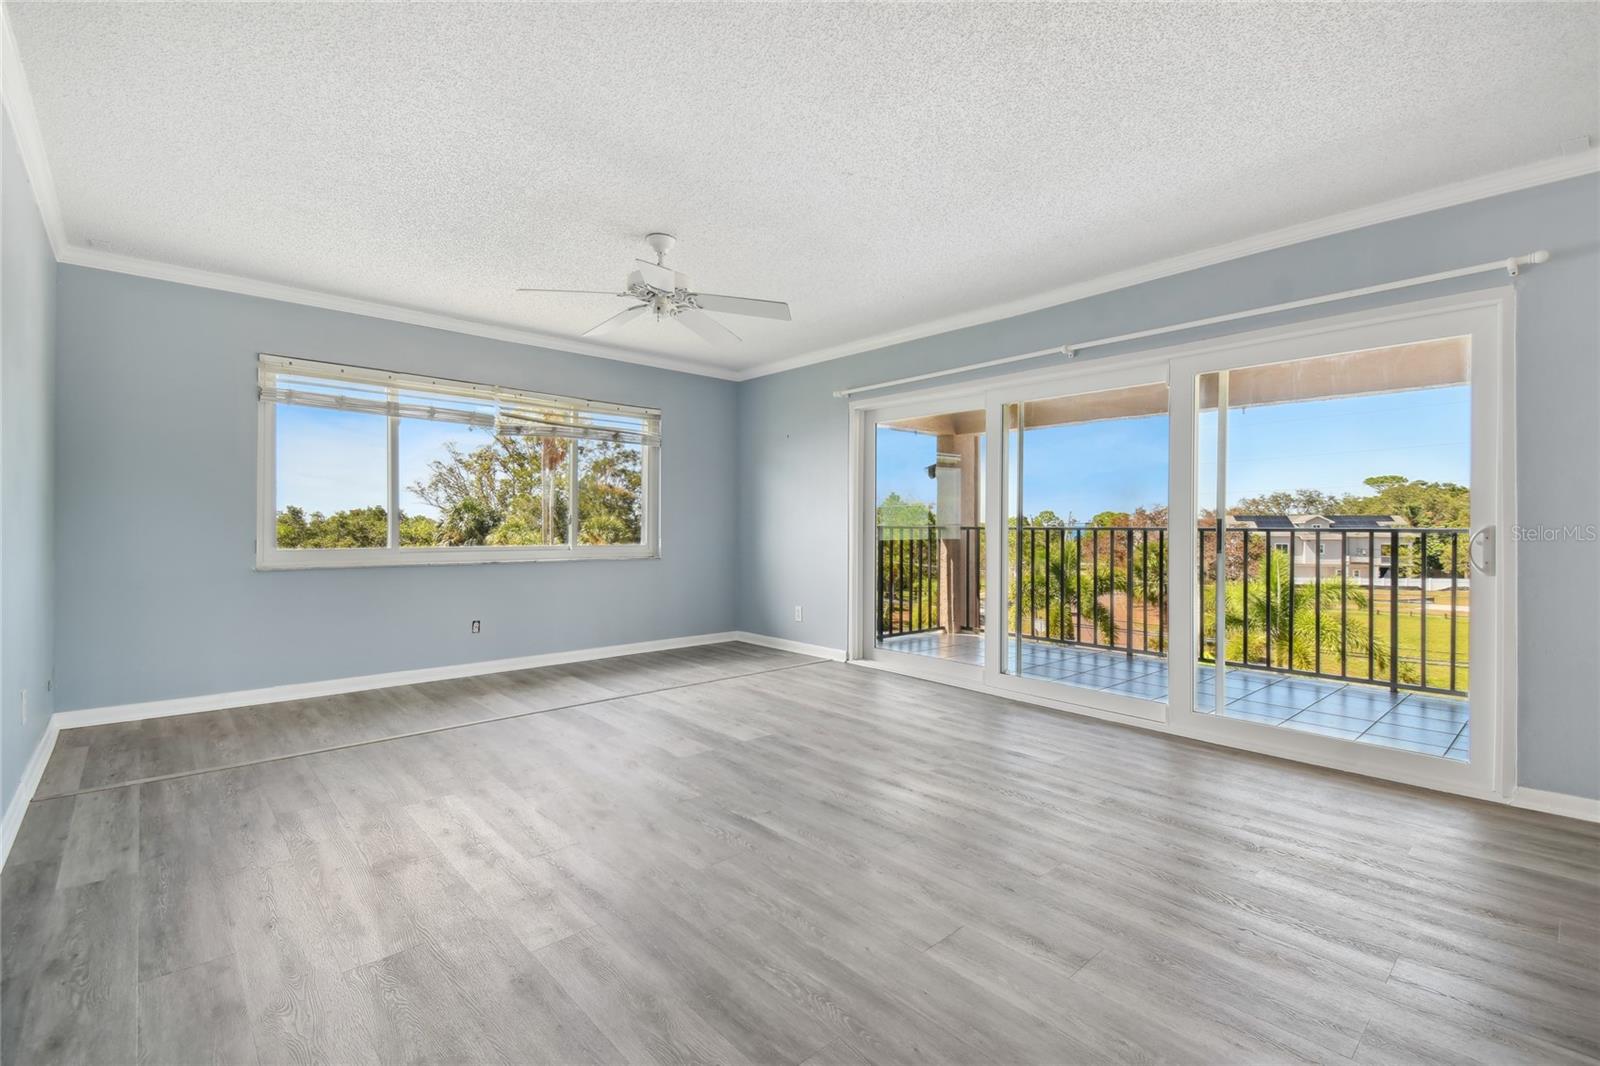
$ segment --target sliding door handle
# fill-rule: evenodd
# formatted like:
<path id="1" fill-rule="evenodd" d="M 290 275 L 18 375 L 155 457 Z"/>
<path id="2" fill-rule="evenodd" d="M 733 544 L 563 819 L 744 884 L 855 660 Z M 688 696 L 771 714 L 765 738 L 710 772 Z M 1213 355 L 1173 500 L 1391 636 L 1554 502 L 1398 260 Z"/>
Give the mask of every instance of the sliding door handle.
<path id="1" fill-rule="evenodd" d="M 1486 526 L 1479 529 L 1470 536 L 1468 547 L 1468 555 L 1472 568 L 1487 576 L 1493 576 L 1495 565 L 1495 526 Z"/>

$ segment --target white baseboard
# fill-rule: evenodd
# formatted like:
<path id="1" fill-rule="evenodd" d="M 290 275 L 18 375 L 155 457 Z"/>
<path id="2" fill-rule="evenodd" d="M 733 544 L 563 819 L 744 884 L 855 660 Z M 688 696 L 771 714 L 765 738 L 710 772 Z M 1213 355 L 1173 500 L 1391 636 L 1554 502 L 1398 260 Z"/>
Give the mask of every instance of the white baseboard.
<path id="1" fill-rule="evenodd" d="M 170 699 L 56 712 L 51 723 L 61 729 L 147 719 L 258 705 L 482 675 L 732 641 L 744 636 L 730 631 L 525 656 L 348 677 Z"/>
<path id="2" fill-rule="evenodd" d="M 790 640 L 746 631 L 739 631 L 728 635 L 730 639 L 734 639 L 774 649 L 836 661 L 845 661 L 846 655 L 843 649 Z"/>
<path id="3" fill-rule="evenodd" d="M 844 650 L 743 631 L 730 631 L 459 664 L 112 706 L 57 712 L 52 715 L 0 820 L 0 866 L 5 862 L 62 729 L 188 714 L 480 675 L 733 641 L 738 641 L 833 661 L 845 661 Z M 1518 788 L 1503 802 L 1526 809 L 1600 823 L 1600 800 L 1534 789 Z"/>
<path id="4" fill-rule="evenodd" d="M 168 699 L 56 712 L 52 715 L 0 823 L 0 866 L 4 863 L 62 730 L 251 706 L 413 684 L 741 640 L 776 647 L 769 639 L 736 632 L 712 633 L 468 663 Z M 800 645 L 788 649 L 813 654 Z"/>
<path id="5" fill-rule="evenodd" d="M 58 732 L 52 716 L 25 767 L 23 775 L 7 805 L 0 823 L 0 866 L 4 865 L 19 830 L 28 805 L 32 801 L 54 748 Z"/>
<path id="6" fill-rule="evenodd" d="M 1600 823 L 1600 800 L 1561 793 L 1518 787 L 1508 797 L 1498 792 L 1464 788 L 1448 781 L 1418 779 L 1401 781 L 1371 772 L 1358 765 L 1308 758 L 1304 751 L 1260 745 L 1247 746 L 1210 736 L 1196 738 L 1203 742 L 1248 753 L 1264 755 L 1384 781 L 1561 816 Z M 928 664 L 906 665 L 871 659 L 852 660 L 850 665 L 887 672 L 990 695 L 998 699 L 1029 704 L 1046 710 L 1113 722 L 1174 737 L 1190 736 L 1159 720 L 1147 720 L 1081 704 L 1043 699 L 1031 693 L 998 689 L 979 678 L 954 674 L 942 675 L 927 669 Z M 756 642 L 770 642 L 774 639 L 742 634 L 741 638 Z"/>
<path id="7" fill-rule="evenodd" d="M 1506 802 L 1516 807 L 1593 822 L 1600 822 L 1600 799 L 1596 799 L 1549 791 L 1517 787 Z"/>

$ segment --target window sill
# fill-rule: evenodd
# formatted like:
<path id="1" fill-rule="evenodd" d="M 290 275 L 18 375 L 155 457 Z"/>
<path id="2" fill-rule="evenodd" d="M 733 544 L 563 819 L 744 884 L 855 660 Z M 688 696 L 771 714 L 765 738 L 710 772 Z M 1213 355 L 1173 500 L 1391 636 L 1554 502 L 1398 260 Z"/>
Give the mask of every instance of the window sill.
<path id="1" fill-rule="evenodd" d="M 271 571 L 521 563 L 541 563 L 602 560 L 643 560 L 660 558 L 659 550 L 650 546 L 582 546 L 577 548 L 419 548 L 395 550 L 389 549 L 314 549 L 274 551 L 257 556 L 254 567 L 255 571 Z"/>

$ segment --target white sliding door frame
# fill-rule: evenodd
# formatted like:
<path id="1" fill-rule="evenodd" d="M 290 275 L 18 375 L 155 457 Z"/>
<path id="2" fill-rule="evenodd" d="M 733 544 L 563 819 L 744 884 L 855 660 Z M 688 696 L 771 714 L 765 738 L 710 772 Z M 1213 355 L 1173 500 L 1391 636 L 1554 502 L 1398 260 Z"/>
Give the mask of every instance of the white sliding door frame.
<path id="1" fill-rule="evenodd" d="M 1002 667 L 1011 617 L 1007 608 L 1009 527 L 1002 524 L 997 535 L 992 533 L 986 562 L 989 599 L 986 609 L 988 617 L 1003 622 L 986 630 L 985 683 L 997 691 L 1080 710 L 1086 708 L 1119 720 L 1167 721 L 1167 703 L 1069 685 L 1039 677 L 1026 676 L 1017 671 L 1008 672 Z M 1015 484 L 1006 460 L 1011 451 L 1011 428 L 1004 423 L 1005 407 L 1046 399 L 1090 394 L 1146 385 L 1167 385 L 1165 361 L 1144 361 L 1131 365 L 1117 359 L 1077 365 L 1070 372 L 991 388 L 986 395 L 991 442 L 987 457 L 987 514 L 1002 514 L 1007 522 L 1013 515 L 1006 512 L 1005 493 Z M 1018 433 L 1018 452 L 1021 457 L 1023 432 Z"/>
<path id="2" fill-rule="evenodd" d="M 1067 711 L 1191 737 L 1222 745 L 1460 794 L 1503 799 L 1515 785 L 1516 667 L 1515 414 L 1514 380 L 1515 291 L 1504 287 L 1372 309 L 1168 347 L 1116 355 L 952 385 L 851 400 L 849 660 Z M 1474 445 L 1472 459 L 1472 529 L 1493 528 L 1495 575 L 1474 591 L 1471 675 L 1473 749 L 1468 764 L 1193 712 L 1201 608 L 1196 589 L 1198 440 L 1195 378 L 1196 374 L 1462 335 L 1470 335 Z M 1103 700 L 1107 693 L 1068 690 L 1063 685 L 1000 673 L 1008 624 L 1004 548 L 1007 434 L 1003 408 L 1009 403 L 1163 381 L 1169 385 L 1168 702 Z M 866 498 L 874 483 L 872 427 L 877 421 L 981 406 L 986 412 L 987 619 L 984 669 L 925 670 L 926 663 L 906 664 L 872 657 L 873 510 Z"/>
<path id="3" fill-rule="evenodd" d="M 1311 329 L 1260 331 L 1171 360 L 1173 471 L 1181 465 L 1191 485 L 1196 483 L 1199 451 L 1196 379 L 1204 374 L 1218 373 L 1218 494 L 1225 504 L 1227 371 L 1458 336 L 1469 336 L 1472 439 L 1470 479 L 1472 532 L 1489 530 L 1496 562 L 1492 575 L 1472 569 L 1472 628 L 1469 646 L 1471 745 L 1468 763 L 1401 750 L 1331 738 L 1213 714 L 1191 713 L 1193 694 L 1182 705 L 1174 698 L 1171 730 L 1190 736 L 1396 780 L 1474 794 L 1505 794 L 1515 778 L 1507 743 L 1514 714 L 1514 561 L 1510 531 L 1514 516 L 1512 441 L 1514 437 L 1511 360 L 1514 301 L 1512 290 L 1413 304 L 1383 312 L 1350 315 L 1316 324 Z M 1170 537 L 1175 541 L 1170 579 L 1174 647 L 1199 648 L 1200 610 L 1192 587 L 1196 572 L 1195 544 L 1177 544 L 1180 526 L 1186 541 L 1194 539 L 1198 511 L 1194 488 L 1181 493 L 1175 477 Z M 1179 669 L 1194 678 L 1194 654 L 1172 658 L 1174 680 Z M 1225 655 L 1217 654 L 1217 693 L 1221 694 Z M 1219 629 L 1225 626 L 1219 593 Z"/>
<path id="4" fill-rule="evenodd" d="M 846 659 L 872 663 L 886 669 L 970 688 L 981 687 L 982 667 L 925 655 L 878 647 L 876 640 L 876 579 L 877 551 L 876 507 L 867 502 L 876 500 L 876 426 L 881 422 L 984 409 L 984 392 L 969 387 L 965 390 L 941 389 L 937 395 L 902 401 L 860 401 L 851 405 L 852 477 L 850 563 L 851 585 Z"/>

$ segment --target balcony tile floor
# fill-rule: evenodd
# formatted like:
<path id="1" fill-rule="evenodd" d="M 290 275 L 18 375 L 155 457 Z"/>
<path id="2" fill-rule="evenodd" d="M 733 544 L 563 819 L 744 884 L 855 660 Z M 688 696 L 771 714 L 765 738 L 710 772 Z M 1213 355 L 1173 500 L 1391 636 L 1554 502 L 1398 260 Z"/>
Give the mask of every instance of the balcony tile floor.
<path id="1" fill-rule="evenodd" d="M 1462 762 L 1468 761 L 1470 742 L 1469 703 L 1466 699 L 1411 693 L 1390 693 L 1386 688 L 1285 675 L 1258 669 L 1232 668 L 1226 671 L 1224 716 L 1383 747 L 1417 752 Z M 1138 656 L 1130 660 L 1125 654 L 1023 640 L 1021 674 L 1154 701 L 1167 699 L 1168 665 L 1164 659 Z M 982 666 L 985 655 L 981 634 L 936 632 L 885 638 L 880 648 Z M 1215 670 L 1210 666 L 1200 666 L 1196 699 L 1202 706 L 1215 703 Z"/>

